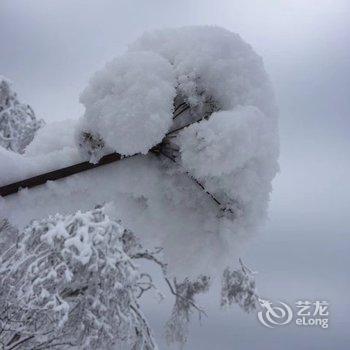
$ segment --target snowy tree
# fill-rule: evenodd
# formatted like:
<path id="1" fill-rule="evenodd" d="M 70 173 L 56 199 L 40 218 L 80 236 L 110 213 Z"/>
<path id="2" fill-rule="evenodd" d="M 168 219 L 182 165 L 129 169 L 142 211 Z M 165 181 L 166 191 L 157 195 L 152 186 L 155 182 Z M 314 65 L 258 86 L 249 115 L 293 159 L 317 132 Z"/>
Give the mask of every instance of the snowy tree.
<path id="1" fill-rule="evenodd" d="M 225 267 L 232 258 L 232 246 L 237 250 L 237 241 L 255 230 L 265 218 L 273 179 L 278 169 L 278 146 L 277 115 L 270 83 L 260 57 L 239 36 L 221 28 L 204 26 L 164 30 L 145 34 L 129 47 L 128 52 L 112 61 L 93 76 L 80 98 L 86 110 L 77 125 L 75 139 L 84 158 L 96 163 L 105 154 L 115 152 L 128 158 L 106 171 L 99 169 L 92 174 L 69 179 L 63 184 L 49 184 L 44 192 L 33 194 L 43 212 L 34 213 L 31 195 L 23 196 L 14 204 L 5 202 L 3 206 L 9 218 L 16 218 L 12 208 L 17 209 L 17 215 L 25 222 L 32 213 L 39 217 L 58 212 L 64 206 L 66 212 L 73 212 L 82 208 L 92 208 L 97 203 L 112 201 L 117 204 L 109 218 L 103 208 L 65 216 L 57 214 L 46 219 L 33 221 L 20 235 L 16 245 L 7 244 L 1 258 L 0 282 L 3 317 L 1 342 L 10 348 L 16 345 L 40 348 L 55 345 L 60 348 L 67 342 L 71 346 L 95 348 L 110 347 L 123 342 L 136 349 L 154 349 L 155 345 L 150 328 L 137 303 L 145 292 L 155 288 L 152 276 L 136 269 L 135 260 L 146 259 L 160 266 L 167 285 L 175 300 L 170 318 L 166 325 L 167 342 L 186 342 L 192 312 L 202 315 L 206 312 L 195 303 L 196 296 L 207 291 L 214 276 L 222 276 L 221 305 L 226 306 L 236 304 L 249 313 L 256 307 L 257 294 L 253 273 L 241 261 L 240 268 Z M 155 246 L 162 248 L 145 249 L 140 237 Z M 115 219 L 119 219 L 134 232 L 123 229 Z"/>
<path id="2" fill-rule="evenodd" d="M 142 349 L 149 350 L 157 348 L 152 332 L 138 302 L 146 290 L 155 289 L 152 276 L 144 272 L 140 272 L 135 263 L 138 259 L 147 259 L 160 267 L 171 293 L 175 296 L 175 302 L 171 318 L 167 324 L 167 341 L 186 343 L 191 311 L 197 311 L 200 315 L 205 312 L 197 306 L 194 299 L 196 294 L 207 291 L 209 287 L 209 277 L 201 276 L 192 282 L 187 278 L 180 283 L 174 278 L 173 284 L 167 275 L 167 266 L 157 257 L 162 249 L 144 249 L 138 238 L 130 231 L 125 229 L 116 221 L 110 219 L 106 212 L 106 207 L 99 207 L 85 213 L 80 212 L 65 216 L 58 214 L 39 221 L 34 221 L 20 234 L 15 235 L 15 230 L 4 220 L 0 227 L 2 242 L 0 253 L 0 339 L 1 349 L 38 349 L 75 347 L 85 349 L 109 349 L 123 344 L 135 350 Z"/>
<path id="3" fill-rule="evenodd" d="M 111 149 L 123 155 L 132 155 L 136 153 L 146 154 L 151 148 L 161 142 L 172 123 L 173 100 L 175 96 L 175 79 L 170 63 L 158 55 L 150 52 L 131 52 L 115 59 L 107 64 L 106 68 L 96 73 L 88 86 L 81 95 L 80 100 L 85 106 L 86 110 L 80 126 L 81 130 L 78 130 L 78 142 L 84 150 L 84 144 L 87 144 L 87 149 L 97 149 L 103 147 L 104 143 Z"/>
<path id="4" fill-rule="evenodd" d="M 77 346 L 92 349 L 110 348 L 119 342 L 128 344 L 135 349 L 152 349 L 156 348 L 149 326 L 139 307 L 137 299 L 144 287 L 152 283 L 141 275 L 127 252 L 141 247 L 132 244 L 132 234 L 106 215 L 103 207 L 84 213 L 78 212 L 73 215 L 63 216 L 58 214 L 40 221 L 33 221 L 18 237 L 17 243 L 4 250 L 1 256 L 0 279 L 0 342 L 4 349 L 45 349 L 49 347 Z M 129 243 L 124 247 L 124 241 Z"/>
<path id="5" fill-rule="evenodd" d="M 37 119 L 32 108 L 28 105 L 22 103 L 18 100 L 17 95 L 12 89 L 10 82 L 6 79 L 0 76 L 0 146 L 18 153 L 23 153 L 25 148 L 33 139 L 37 130 L 43 125 L 43 121 Z"/>
<path id="6" fill-rule="evenodd" d="M 271 86 L 260 57 L 240 37 L 221 28 L 209 27 L 188 27 L 146 33 L 131 46 L 126 54 L 112 61 L 94 76 L 81 96 L 85 111 L 78 128 L 80 148 L 90 149 L 89 155 L 92 161 L 106 153 L 113 151 L 127 156 L 148 151 L 160 155 L 168 170 L 176 174 L 187 174 L 219 209 L 217 214 L 221 237 L 225 237 L 225 246 L 232 244 L 232 236 L 253 231 L 265 218 L 272 181 L 278 169 L 277 159 L 278 155 L 277 115 Z M 166 335 L 168 342 L 186 342 L 193 299 L 196 294 L 204 292 L 209 288 L 209 271 L 205 271 L 198 279 L 167 280 L 170 288 L 176 299 L 171 317 L 167 324 Z M 241 262 L 239 269 L 226 268 L 222 275 L 221 306 L 237 304 L 246 312 L 256 309 L 257 295 L 253 273 Z M 172 112 L 172 123 L 167 122 Z"/>
<path id="7" fill-rule="evenodd" d="M 131 45 L 128 52 L 112 61 L 93 76 L 88 86 L 83 92 L 80 99 L 86 110 L 78 126 L 77 134 L 79 147 L 95 162 L 104 154 L 112 151 L 128 156 L 138 153 L 156 152 L 170 159 L 178 172 L 185 172 L 210 195 L 222 210 L 220 214 L 236 223 L 232 231 L 243 230 L 251 231 L 265 218 L 271 183 L 278 169 L 278 154 L 277 117 L 271 85 L 264 69 L 261 58 L 237 35 L 219 27 L 202 26 L 163 30 L 147 33 Z"/>

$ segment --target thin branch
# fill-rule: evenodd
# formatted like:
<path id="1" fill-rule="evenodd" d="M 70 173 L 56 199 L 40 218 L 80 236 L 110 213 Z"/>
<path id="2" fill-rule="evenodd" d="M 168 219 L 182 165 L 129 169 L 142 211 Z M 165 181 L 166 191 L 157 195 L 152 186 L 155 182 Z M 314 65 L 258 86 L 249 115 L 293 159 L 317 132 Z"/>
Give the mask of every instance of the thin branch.
<path id="1" fill-rule="evenodd" d="M 189 106 L 184 103 L 181 105 L 185 104 L 185 107 L 183 109 L 176 113 L 176 111 L 174 112 L 173 119 L 174 120 L 184 112 L 189 109 L 190 109 L 190 106 Z M 180 104 L 179 108 L 181 106 Z"/>
<path id="2" fill-rule="evenodd" d="M 14 344 L 12 347 L 8 348 L 8 350 L 12 350 L 16 348 L 18 346 L 24 343 L 25 342 L 29 341 L 30 339 L 34 338 L 35 335 L 30 335 L 32 336 L 28 336 L 28 337 L 21 340 Z"/>
<path id="3" fill-rule="evenodd" d="M 112 153 L 102 157 L 98 163 L 94 164 L 87 161 L 63 168 L 42 174 L 33 177 L 0 187 L 0 196 L 7 196 L 13 194 L 17 192 L 22 188 L 29 188 L 44 184 L 45 183 L 50 180 L 57 180 L 71 175 L 107 164 L 124 159 L 123 157 L 116 153 Z"/>
<path id="4" fill-rule="evenodd" d="M 134 254 L 130 256 L 133 259 L 145 259 L 150 260 L 154 262 L 159 265 L 162 269 L 164 272 L 166 268 L 166 264 L 165 264 L 151 254 L 150 254 L 147 250 L 143 252 L 139 252 Z"/>
<path id="5" fill-rule="evenodd" d="M 220 209 L 225 212 L 229 212 L 232 214 L 234 214 L 233 210 L 231 208 L 223 207 L 221 202 L 210 192 L 205 188 L 203 184 L 199 181 L 192 175 L 187 171 L 186 172 L 186 173 L 205 193 L 209 195 L 216 204 L 221 207 Z M 162 155 L 170 160 L 179 166 L 180 166 L 177 161 L 173 158 L 164 153 L 160 148 L 158 151 L 161 155 Z"/>

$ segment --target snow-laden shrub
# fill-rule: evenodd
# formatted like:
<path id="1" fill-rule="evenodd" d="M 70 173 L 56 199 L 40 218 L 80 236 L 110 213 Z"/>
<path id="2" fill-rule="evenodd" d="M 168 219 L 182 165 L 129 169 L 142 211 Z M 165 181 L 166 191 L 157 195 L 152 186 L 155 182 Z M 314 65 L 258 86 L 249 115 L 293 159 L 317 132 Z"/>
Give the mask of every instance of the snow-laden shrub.
<path id="1" fill-rule="evenodd" d="M 127 252 L 130 248 L 130 244 L 124 248 L 123 236 L 126 231 L 121 226 L 106 215 L 104 207 L 83 213 L 79 212 L 72 215 L 63 216 L 58 214 L 39 221 L 33 221 L 19 236 L 16 244 L 3 251 L 0 257 L 0 344 L 5 344 L 5 350 L 18 343 L 23 343 L 22 349 L 45 349 L 51 347 L 77 346 L 84 349 L 109 349 L 117 344 L 126 343 L 136 349 L 156 349 L 150 330 L 137 302 L 137 297 L 144 282 Z"/>
<path id="2" fill-rule="evenodd" d="M 272 181 L 278 169 L 278 148 L 277 115 L 272 90 L 261 59 L 239 36 L 222 28 L 209 26 L 200 26 L 163 30 L 147 33 L 131 45 L 127 54 L 109 64 L 95 76 L 81 98 L 86 110 L 80 129 L 80 145 L 93 161 L 97 161 L 107 148 L 129 155 L 138 152 L 145 153 L 165 136 L 159 153 L 169 156 L 177 164 L 180 171 L 188 173 L 222 208 L 226 218 L 235 219 L 235 227 L 229 230 L 250 231 L 265 218 Z M 174 95 L 176 89 L 175 109 L 173 124 L 168 132 L 170 105 Z M 166 73 L 166 90 L 162 80 L 158 79 L 160 70 Z M 139 60 L 140 57 L 153 58 Z M 147 92 L 156 90 L 156 94 Z M 163 93 L 159 94 L 158 87 Z"/>
<path id="3" fill-rule="evenodd" d="M 36 119 L 34 112 L 29 105 L 19 102 L 17 95 L 12 89 L 10 82 L 6 79 L 0 76 L 0 146 L 18 153 L 23 153 L 25 148 L 33 139 L 37 130 L 43 125 L 43 121 Z"/>
<path id="4" fill-rule="evenodd" d="M 107 147 L 123 155 L 131 155 L 137 153 L 145 153 L 162 140 L 171 125 L 172 118 L 173 100 L 175 96 L 175 81 L 170 63 L 158 55 L 150 52 L 136 52 L 126 54 L 108 63 L 105 68 L 95 74 L 88 86 L 81 95 L 80 100 L 85 107 L 85 112 L 82 123 L 78 132 L 78 144 L 84 144 L 84 139 L 92 149 Z M 100 137 L 103 141 L 103 145 L 99 144 L 95 147 L 96 142 Z M 81 138 L 80 133 L 86 134 Z"/>
<path id="5" fill-rule="evenodd" d="M 179 279 L 168 275 L 167 266 L 159 257 L 163 248 L 145 249 L 140 240 L 133 232 L 125 229 L 117 222 L 110 219 L 108 215 L 112 208 L 105 206 L 84 213 L 80 212 L 64 216 L 59 214 L 40 220 L 34 221 L 20 233 L 5 220 L 0 220 L 0 344 L 4 350 L 15 349 L 29 350 L 54 348 L 61 349 L 73 348 L 78 349 L 117 349 L 148 350 L 157 349 L 151 330 L 139 306 L 139 300 L 144 293 L 154 288 L 152 274 L 143 272 L 136 267 L 135 260 L 141 268 L 140 260 L 146 260 L 159 266 L 170 292 L 175 298 L 174 306 L 169 320 L 166 324 L 165 334 L 168 343 L 176 342 L 182 344 L 186 343 L 192 313 L 197 312 L 199 316 L 206 315 L 205 311 L 196 304 L 197 295 L 208 291 L 210 284 L 210 276 L 202 274 L 196 278 Z M 237 304 L 246 311 L 254 309 L 257 298 L 253 273 L 241 261 L 241 268 L 237 270 L 226 269 L 223 275 L 221 296 L 223 305 Z"/>

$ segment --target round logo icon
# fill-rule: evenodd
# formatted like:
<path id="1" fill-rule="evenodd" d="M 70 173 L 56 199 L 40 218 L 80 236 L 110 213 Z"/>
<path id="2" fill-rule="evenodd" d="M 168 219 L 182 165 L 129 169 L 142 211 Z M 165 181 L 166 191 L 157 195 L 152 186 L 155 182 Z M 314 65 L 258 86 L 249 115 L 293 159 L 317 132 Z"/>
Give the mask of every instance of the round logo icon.
<path id="1" fill-rule="evenodd" d="M 258 312 L 258 318 L 261 323 L 265 326 L 269 328 L 273 328 L 277 326 L 285 325 L 291 322 L 293 314 L 291 307 L 285 303 L 280 301 L 278 302 L 278 306 L 272 305 L 272 302 L 263 299 L 259 299 L 260 304 L 262 308 L 262 310 Z"/>

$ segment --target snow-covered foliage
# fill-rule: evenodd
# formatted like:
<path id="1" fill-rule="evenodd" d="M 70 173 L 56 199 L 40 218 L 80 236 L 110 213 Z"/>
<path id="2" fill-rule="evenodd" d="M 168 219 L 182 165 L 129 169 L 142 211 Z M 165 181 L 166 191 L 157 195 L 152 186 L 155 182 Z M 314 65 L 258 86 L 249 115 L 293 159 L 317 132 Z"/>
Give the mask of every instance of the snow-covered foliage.
<path id="1" fill-rule="evenodd" d="M 192 311 L 198 311 L 200 316 L 204 311 L 198 308 L 195 304 L 194 297 L 198 294 L 208 291 L 210 283 L 210 277 L 202 275 L 193 281 L 187 278 L 179 283 L 175 278 L 173 287 L 168 279 L 168 283 L 172 291 L 176 298 L 172 313 L 170 318 L 166 325 L 166 337 L 169 344 L 176 342 L 182 344 L 186 343 L 188 335 L 188 328 L 190 320 L 190 315 Z"/>
<path id="2" fill-rule="evenodd" d="M 132 45 L 126 57 L 115 60 L 98 73 L 81 97 L 92 102 L 78 126 L 80 141 L 89 159 L 96 161 L 107 151 L 112 151 L 100 129 L 100 123 L 104 124 L 104 102 L 115 111 L 116 125 L 123 124 L 124 136 L 128 138 L 127 142 L 143 142 L 147 130 L 141 122 L 142 137 L 136 137 L 127 119 L 121 117 L 119 105 L 127 106 L 120 99 L 128 99 L 131 111 L 135 107 L 135 122 L 141 115 L 141 104 L 147 106 L 145 116 L 153 108 L 158 113 L 158 104 L 147 105 L 142 94 L 137 98 L 130 92 L 142 85 L 145 94 L 158 86 L 144 86 L 148 82 L 161 80 L 168 87 L 172 85 L 177 94 L 172 107 L 174 93 L 168 96 L 169 111 L 174 108 L 174 120 L 165 139 L 177 147 L 173 163 L 162 156 L 157 157 L 152 153 L 137 156 L 31 190 L 24 190 L 17 196 L 7 197 L 0 201 L 0 209 L 10 222 L 22 227 L 34 218 L 38 219 L 57 213 L 72 213 L 78 210 L 89 210 L 99 203 L 112 201 L 117 209 L 113 216 L 121 219 L 123 224 L 152 245 L 164 247 L 164 257 L 170 271 L 182 279 L 188 276 L 192 278 L 202 273 L 215 273 L 240 254 L 241 244 L 265 218 L 272 181 L 277 169 L 278 142 L 276 116 L 270 85 L 259 57 L 236 35 L 218 27 L 192 27 L 148 33 Z M 68 125 L 67 136 L 63 143 L 65 123 L 43 129 L 23 156 L 0 148 L 0 161 L 7 166 L 0 167 L 0 182 L 4 184 L 82 161 L 88 158 L 79 156 L 72 146 L 72 125 Z M 176 132 L 174 127 L 185 126 L 180 119 L 193 123 Z M 152 66 L 155 61 L 160 62 L 152 78 Z M 96 107 L 98 120 L 88 113 Z M 190 79 L 197 70 L 202 79 Z M 136 58 L 146 55 L 145 64 Z M 106 121 L 113 122 L 112 114 L 108 114 Z M 123 93 L 113 93 L 123 86 Z M 170 78 L 164 82 L 161 73 Z M 197 84 L 195 89 L 188 88 L 192 84 Z M 128 55 L 136 59 L 125 60 Z M 43 149 L 50 149 L 45 155 Z"/>
<path id="3" fill-rule="evenodd" d="M 117 344 L 126 343 L 135 349 L 155 349 L 156 346 L 147 323 L 138 305 L 137 296 L 144 283 L 141 276 L 127 252 L 131 250 L 133 246 L 128 238 L 129 244 L 124 248 L 123 234 L 132 235 L 107 216 L 104 207 L 87 212 L 64 216 L 58 214 L 40 221 L 34 221 L 19 235 L 16 244 L 1 252 L 0 259 L 0 342 L 7 349 L 42 349 L 55 346 L 62 349 L 64 344 L 85 349 L 109 349 Z M 14 347 L 16 343 L 24 345 Z"/>
<path id="4" fill-rule="evenodd" d="M 245 266 L 240 259 L 240 269 L 232 270 L 232 272 L 230 268 L 225 268 L 222 279 L 221 304 L 222 306 L 231 305 L 237 303 L 244 311 L 249 312 L 256 309 L 258 302 L 258 297 L 255 284 L 254 273 L 246 266 Z"/>
<path id="5" fill-rule="evenodd" d="M 95 139 L 102 138 L 105 145 L 118 153 L 125 155 L 131 155 L 137 153 L 145 153 L 162 140 L 171 125 L 172 118 L 173 100 L 175 96 L 175 81 L 170 63 L 158 55 L 148 52 L 137 52 L 126 54 L 107 64 L 104 69 L 96 73 L 89 85 L 81 95 L 80 100 L 86 110 L 80 127 L 82 132 L 94 135 Z M 81 143 L 81 139 L 77 142 Z"/>
<path id="6" fill-rule="evenodd" d="M 266 216 L 267 203 L 271 189 L 271 182 L 278 170 L 277 160 L 278 154 L 277 115 L 272 90 L 261 59 L 239 36 L 220 27 L 190 27 L 160 31 L 145 34 L 131 46 L 131 51 L 146 50 L 159 54 L 172 63 L 177 81 L 177 93 L 189 107 L 193 117 L 188 124 L 179 122 L 180 116 L 174 122 L 179 130 L 173 128 L 169 139 L 175 152 L 173 158 L 210 193 L 241 229 L 250 230 Z"/>
<path id="7" fill-rule="evenodd" d="M 163 30 L 145 34 L 131 45 L 127 54 L 109 64 L 95 76 L 81 98 L 86 110 L 79 132 L 81 148 L 87 149 L 92 161 L 97 161 L 102 154 L 105 146 L 122 154 L 145 153 L 164 138 L 159 152 L 168 156 L 178 165 L 177 170 L 186 172 L 219 204 L 228 219 L 234 222 L 234 231 L 251 231 L 265 218 L 272 181 L 278 169 L 277 159 L 278 155 L 277 113 L 269 80 L 265 72 L 261 58 L 237 35 L 219 27 L 202 26 Z M 175 108 L 172 127 L 169 123 L 170 104 L 173 99 Z M 157 115 L 155 123 L 148 123 L 151 115 Z M 166 90 L 163 86 L 166 79 Z M 159 94 L 158 87 L 163 93 Z"/>
<path id="8" fill-rule="evenodd" d="M 153 343 L 150 331 L 137 303 L 137 298 L 153 286 L 151 275 L 138 272 L 134 264 L 135 259 L 148 259 L 161 267 L 171 292 L 175 297 L 175 305 L 166 330 L 168 341 L 186 342 L 191 311 L 204 312 L 194 304 L 195 295 L 207 291 L 210 277 L 222 274 L 223 267 L 239 254 L 240 242 L 265 219 L 272 181 L 278 169 L 277 161 L 278 153 L 277 116 L 270 84 L 260 58 L 239 36 L 217 27 L 189 27 L 148 33 L 131 45 L 127 53 L 109 63 L 93 77 L 81 97 L 86 112 L 76 125 L 63 123 L 42 128 L 36 139 L 22 155 L 0 148 L 0 161 L 7 166 L 0 169 L 0 182 L 5 184 L 25 173 L 25 177 L 86 160 L 96 162 L 106 153 L 115 152 L 129 156 L 142 153 L 116 163 L 87 172 L 0 200 L 0 211 L 10 222 L 23 227 L 33 218 L 37 219 L 20 234 L 18 243 L 3 256 L 0 277 L 11 281 L 3 291 L 12 304 L 9 310 L 21 324 L 20 334 L 33 334 L 33 327 L 41 328 L 28 343 L 68 340 L 77 344 L 87 344 L 91 347 L 108 346 L 115 341 L 134 341 L 136 348 Z M 253 274 L 242 264 L 239 270 L 225 269 L 222 281 L 222 305 L 239 304 L 246 312 L 253 309 L 257 300 Z M 119 224 L 106 216 L 102 209 L 74 214 L 77 210 L 91 210 L 97 203 L 114 202 L 109 211 L 110 218 L 119 218 L 130 231 L 123 231 Z M 40 332 L 47 332 L 56 328 L 55 339 Z M 159 246 L 163 249 L 145 250 L 142 246 Z M 117 300 L 112 299 L 122 290 L 126 292 Z M 161 250 L 163 255 L 162 261 L 155 257 Z M 89 338 L 81 327 L 89 328 Z M 4 227 L 8 233 L 12 230 L 7 223 Z M 99 317 L 106 308 L 106 318 Z M 102 250 L 104 262 L 99 261 Z"/>
<path id="9" fill-rule="evenodd" d="M 19 102 L 17 95 L 13 90 L 9 81 L 6 79 L 0 76 L 0 146 L 12 151 L 19 153 L 23 153 L 25 148 L 33 139 L 37 130 L 43 125 L 43 121 L 36 119 L 34 112 L 30 106 Z"/>
<path id="10" fill-rule="evenodd" d="M 124 348 L 136 350 L 148 350 L 157 349 L 151 330 L 140 308 L 139 300 L 149 289 L 155 289 L 152 276 L 148 273 L 140 271 L 135 262 L 144 259 L 159 266 L 171 294 L 176 298 L 170 319 L 166 325 L 166 337 L 169 343 L 176 342 L 184 344 L 187 339 L 190 316 L 195 311 L 201 316 L 206 313 L 196 305 L 195 296 L 209 290 L 210 277 L 202 275 L 194 279 L 185 278 L 181 281 L 174 277 L 171 283 L 167 270 L 167 265 L 158 257 L 163 248 L 145 249 L 140 240 L 132 231 L 124 229 L 117 221 L 110 219 L 111 205 L 105 205 L 83 213 L 79 211 L 65 216 L 59 214 L 40 220 L 35 220 L 20 233 L 5 220 L 0 221 L 0 342 L 3 350 L 16 349 L 46 349 L 52 347 L 60 349 L 101 349 Z"/>

